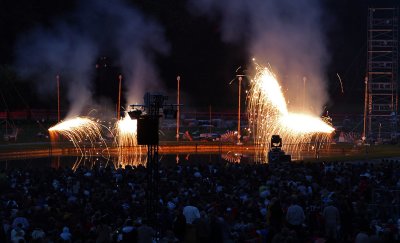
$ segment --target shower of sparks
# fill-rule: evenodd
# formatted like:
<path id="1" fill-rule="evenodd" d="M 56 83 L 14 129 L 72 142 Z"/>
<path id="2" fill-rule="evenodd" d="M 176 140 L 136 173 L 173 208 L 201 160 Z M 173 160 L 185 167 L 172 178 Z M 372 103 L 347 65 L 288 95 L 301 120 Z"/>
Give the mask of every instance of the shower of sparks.
<path id="1" fill-rule="evenodd" d="M 117 166 L 135 165 L 144 165 L 146 162 L 147 156 L 146 158 L 146 153 L 142 153 L 142 146 L 139 146 L 137 142 L 137 119 L 131 119 L 129 115 L 127 115 L 115 124 L 115 131 L 116 137 L 115 137 L 118 148 Z"/>
<path id="2" fill-rule="evenodd" d="M 129 115 L 126 115 L 125 117 L 120 120 L 119 119 L 115 125 L 116 135 L 116 140 L 118 147 L 130 147 L 137 146 L 137 120 L 133 119 L 131 119 Z"/>
<path id="3" fill-rule="evenodd" d="M 256 64 L 256 74 L 250 83 L 250 88 L 247 96 L 249 120 L 254 135 L 255 143 L 262 147 L 262 153 L 266 156 L 268 152 L 268 147 L 269 141 L 272 135 L 276 134 L 280 135 L 283 141 L 283 147 L 289 153 L 299 153 L 304 149 L 309 149 L 312 142 L 316 144 L 318 148 L 330 140 L 330 135 L 335 129 L 320 118 L 306 114 L 295 113 L 289 112 L 285 98 L 275 75 L 269 68 Z"/>
<path id="4" fill-rule="evenodd" d="M 121 167 L 126 167 L 127 165 L 134 166 L 142 165 L 145 166 L 147 162 L 147 153 L 143 153 L 142 150 L 142 146 L 136 146 L 138 147 L 126 148 L 119 148 L 117 156 L 114 162 L 114 165 L 116 168 Z"/>
<path id="5" fill-rule="evenodd" d="M 230 150 L 229 152 L 225 154 L 221 154 L 221 158 L 231 163 L 240 163 L 241 161 L 241 159 L 243 155 L 239 153 L 232 153 Z"/>
<path id="6" fill-rule="evenodd" d="M 299 134 L 306 133 L 331 133 L 335 129 L 317 117 L 314 117 L 304 114 L 288 113 L 288 114 L 281 116 L 279 120 L 280 124 L 287 129 L 290 133 L 294 134 L 299 133 Z"/>
<path id="7" fill-rule="evenodd" d="M 60 134 L 66 137 L 73 143 L 75 147 L 80 148 L 82 143 L 89 143 L 93 147 L 95 147 L 96 142 L 100 141 L 104 143 L 101 132 L 101 125 L 95 121 L 85 117 L 76 117 L 71 119 L 61 122 L 50 128 L 49 127 L 49 132 L 52 137 L 54 137 Z"/>
<path id="8" fill-rule="evenodd" d="M 61 122 L 50 128 L 49 127 L 49 132 L 51 140 L 54 144 L 57 140 L 57 137 L 60 135 L 67 138 L 74 146 L 81 155 L 81 159 L 75 163 L 74 168 L 78 166 L 84 157 L 100 156 L 104 156 L 104 151 L 108 152 L 108 148 L 106 143 L 102 136 L 102 126 L 97 122 L 87 117 L 76 117 Z"/>
<path id="9" fill-rule="evenodd" d="M 338 73 L 336 73 L 340 83 L 341 88 L 341 92 L 344 93 L 343 84 L 341 79 Z"/>
<path id="10" fill-rule="evenodd" d="M 58 135 L 67 138 L 74 146 L 76 150 L 81 156 L 77 158 L 77 159 L 72 168 L 75 169 L 83 163 L 87 163 L 91 162 L 92 165 L 98 161 L 100 157 L 106 158 L 108 162 L 110 158 L 110 152 L 106 142 L 103 138 L 102 133 L 107 132 L 108 136 L 111 136 L 117 148 L 117 155 L 114 161 L 114 165 L 116 168 L 122 166 L 130 165 L 134 166 L 139 165 L 145 165 L 147 160 L 147 154 L 141 151 L 145 149 L 137 144 L 137 120 L 133 120 L 128 116 L 124 116 L 126 117 L 116 122 L 113 130 L 88 117 L 77 117 L 63 121 L 50 128 L 49 134 L 54 145 L 57 141 Z M 104 153 L 106 150 L 107 154 Z"/>

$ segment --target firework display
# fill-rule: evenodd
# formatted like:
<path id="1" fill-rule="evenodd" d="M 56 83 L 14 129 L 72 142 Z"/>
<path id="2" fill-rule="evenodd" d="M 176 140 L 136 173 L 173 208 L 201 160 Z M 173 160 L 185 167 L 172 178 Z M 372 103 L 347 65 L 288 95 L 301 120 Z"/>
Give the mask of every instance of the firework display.
<path id="1" fill-rule="evenodd" d="M 80 155 L 77 159 L 73 166 L 74 170 L 80 165 L 88 159 L 93 158 L 100 156 L 108 158 L 110 157 L 106 141 L 104 139 L 102 133 L 102 125 L 98 122 L 88 117 L 75 117 L 61 122 L 50 128 L 49 127 L 49 132 L 51 140 L 54 145 L 60 136 L 67 138 L 74 146 L 76 150 Z"/>
<path id="2" fill-rule="evenodd" d="M 125 116 L 125 117 L 117 121 L 115 125 L 116 136 L 115 137 L 118 147 L 130 147 L 137 146 L 137 120 L 133 119 L 132 120 L 129 116 Z"/>
<path id="3" fill-rule="evenodd" d="M 105 127 L 98 122 L 88 117 L 77 117 L 65 120 L 57 124 L 49 129 L 50 137 L 54 145 L 58 139 L 60 135 L 68 139 L 74 146 L 80 156 L 74 164 L 73 168 L 75 168 L 84 162 L 89 161 L 95 162 L 98 157 L 104 157 L 111 160 L 109 148 L 103 136 L 103 131 Z M 111 135 L 114 141 L 112 146 L 117 148 L 115 159 L 112 161 L 115 167 L 130 165 L 146 164 L 146 157 L 142 147 L 137 144 L 137 120 L 133 120 L 128 116 L 126 116 L 116 122 L 113 130 L 106 128 L 107 132 Z"/>
<path id="4" fill-rule="evenodd" d="M 142 153 L 142 146 L 139 146 L 137 142 L 137 119 L 131 119 L 129 115 L 126 115 L 125 117 L 117 121 L 115 125 L 115 134 L 116 134 L 115 138 L 118 149 L 117 154 L 117 158 L 116 162 L 118 166 L 134 165 L 145 164 L 147 158 L 145 153 Z"/>
<path id="5" fill-rule="evenodd" d="M 60 122 L 48 130 L 53 142 L 58 134 L 67 137 L 72 144 L 83 154 L 84 152 L 83 147 L 87 145 L 92 148 L 96 148 L 96 143 L 100 141 L 105 144 L 102 135 L 101 129 L 101 125 L 97 122 L 87 117 L 77 117 Z"/>
<path id="6" fill-rule="evenodd" d="M 284 147 L 289 153 L 299 153 L 305 149 L 315 149 L 321 147 L 329 141 L 330 135 L 334 130 L 334 128 L 318 117 L 307 114 L 289 112 L 286 101 L 278 81 L 274 73 L 267 67 L 256 64 L 256 74 L 250 83 L 250 87 L 247 98 L 249 121 L 255 143 L 262 147 L 262 153 L 266 156 L 268 152 L 268 142 L 273 134 L 279 134 L 285 142 Z"/>
<path id="7" fill-rule="evenodd" d="M 284 143 L 283 147 L 288 153 L 295 154 L 299 154 L 305 150 L 319 149 L 329 143 L 331 134 L 334 130 L 327 120 L 314 115 L 307 114 L 289 111 L 288 106 L 280 85 L 275 75 L 269 68 L 256 64 L 256 73 L 254 77 L 251 81 L 247 97 L 247 109 L 250 129 L 256 146 L 258 146 L 261 156 L 267 157 L 269 146 L 269 142 L 272 135 L 280 135 Z M 102 156 L 105 150 L 109 155 L 109 149 L 105 141 L 102 136 L 103 129 L 101 124 L 93 119 L 86 117 L 76 117 L 59 123 L 49 129 L 52 141 L 56 141 L 57 134 L 67 138 L 72 143 L 82 156 Z M 109 128 L 107 132 L 112 135 L 113 142 L 111 142 L 117 157 L 113 162 L 116 167 L 131 165 L 146 164 L 145 154 L 142 147 L 138 145 L 137 138 L 137 120 L 133 119 L 128 115 L 116 121 L 113 129 Z M 99 145 L 102 149 L 98 149 Z"/>

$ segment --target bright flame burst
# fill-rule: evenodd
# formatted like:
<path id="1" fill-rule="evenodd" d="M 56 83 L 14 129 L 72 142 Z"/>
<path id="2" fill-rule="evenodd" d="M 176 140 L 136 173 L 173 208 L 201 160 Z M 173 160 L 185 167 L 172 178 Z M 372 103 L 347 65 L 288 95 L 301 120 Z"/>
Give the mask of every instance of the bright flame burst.
<path id="1" fill-rule="evenodd" d="M 117 141 L 116 141 L 119 147 L 128 147 L 137 146 L 137 120 L 132 119 L 128 116 L 125 116 L 124 118 L 118 121 L 117 122 L 115 126 L 116 126 L 116 137 Z"/>
<path id="2" fill-rule="evenodd" d="M 256 68 L 257 72 L 253 80 L 251 80 L 250 89 L 247 97 L 248 101 L 248 107 L 249 121 L 252 127 L 254 134 L 255 143 L 263 147 L 263 154 L 266 156 L 268 152 L 268 146 L 264 146 L 269 143 L 269 141 L 272 135 L 276 134 L 281 136 L 284 148 L 290 153 L 299 153 L 304 149 L 310 148 L 311 141 L 319 148 L 330 140 L 330 135 L 335 129 L 320 118 L 306 114 L 294 113 L 289 112 L 286 101 L 280 86 L 274 74 L 269 68 L 260 66 L 256 64 Z"/>
<path id="3" fill-rule="evenodd" d="M 99 156 L 99 151 L 101 151 L 104 149 L 108 151 L 106 143 L 102 136 L 102 132 L 101 125 L 97 122 L 89 118 L 85 117 L 76 117 L 61 122 L 50 128 L 49 127 L 49 132 L 52 142 L 56 141 L 56 137 L 59 135 L 65 136 L 75 147 L 81 154 L 82 157 L 74 164 L 73 169 L 77 167 L 81 162 L 83 157 L 92 156 L 94 155 Z M 104 147 L 99 150 L 97 145 Z"/>
<path id="4" fill-rule="evenodd" d="M 75 148 L 81 155 L 74 164 L 73 169 L 76 169 L 86 158 L 94 156 L 104 156 L 104 150 L 107 150 L 107 159 L 110 157 L 109 150 L 106 143 L 102 135 L 102 125 L 94 120 L 86 117 L 76 117 L 61 122 L 50 128 L 49 132 L 51 140 L 54 144 L 58 135 L 61 135 L 65 137 L 73 144 Z M 114 128 L 114 133 L 108 130 L 112 135 L 117 146 L 117 157 L 114 163 L 115 167 L 130 165 L 136 165 L 140 164 L 144 165 L 146 162 L 146 154 L 142 152 L 142 146 L 138 146 L 137 141 L 137 120 L 133 120 L 128 116 L 124 116 L 126 117 L 116 122 Z"/>
<path id="5" fill-rule="evenodd" d="M 59 134 L 63 135 L 69 139 L 75 146 L 79 148 L 81 143 L 87 141 L 92 145 L 99 140 L 103 141 L 101 133 L 101 127 L 99 123 L 88 118 L 84 117 L 76 117 L 59 123 L 49 129 L 50 135 L 54 135 Z"/>
<path id="6" fill-rule="evenodd" d="M 116 141 L 118 148 L 118 155 L 117 164 L 122 166 L 131 165 L 136 165 L 140 164 L 144 165 L 146 162 L 146 158 L 142 152 L 142 146 L 138 146 L 137 139 L 137 119 L 131 119 L 129 115 L 126 115 L 123 119 L 119 120 L 115 125 L 116 135 Z"/>

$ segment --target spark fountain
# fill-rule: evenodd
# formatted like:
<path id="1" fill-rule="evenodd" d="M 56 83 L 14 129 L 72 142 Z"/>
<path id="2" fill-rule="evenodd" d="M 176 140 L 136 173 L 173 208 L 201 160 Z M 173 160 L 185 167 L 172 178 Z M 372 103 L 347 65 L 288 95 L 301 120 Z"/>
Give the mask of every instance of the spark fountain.
<path id="1" fill-rule="evenodd" d="M 123 119 L 118 120 L 115 126 L 116 134 L 115 138 L 118 149 L 117 155 L 118 154 L 116 163 L 118 167 L 121 166 L 125 167 L 127 165 L 145 165 L 146 161 L 146 154 L 142 152 L 142 146 L 138 145 L 137 140 L 137 120 L 131 119 L 129 115 L 125 115 Z"/>
<path id="2" fill-rule="evenodd" d="M 61 122 L 50 128 L 49 127 L 49 132 L 52 143 L 56 143 L 59 134 L 67 138 L 74 146 L 77 151 L 81 157 L 77 159 L 76 163 L 74 163 L 73 169 L 77 168 L 83 160 L 85 158 L 89 158 L 95 156 L 102 156 L 104 151 L 107 151 L 107 155 L 109 158 L 108 148 L 106 142 L 102 136 L 102 132 L 101 125 L 97 122 L 87 117 L 75 117 Z"/>
<path id="3" fill-rule="evenodd" d="M 78 167 L 84 160 L 98 159 L 98 157 L 104 157 L 110 160 L 110 151 L 102 135 L 102 125 L 89 117 L 76 117 L 61 122 L 50 128 L 49 132 L 52 143 L 55 144 L 59 135 L 66 137 L 73 145 L 80 156 L 79 156 L 74 164 L 73 169 Z M 113 161 L 115 168 L 124 167 L 127 165 L 144 165 L 146 162 L 146 154 L 142 152 L 142 146 L 139 146 L 137 142 L 137 120 L 132 119 L 128 116 L 126 116 L 115 123 L 114 132 L 105 127 L 107 132 L 111 134 L 114 140 L 114 144 L 117 148 L 115 159 Z"/>
<path id="4" fill-rule="evenodd" d="M 253 133 L 255 144 L 261 147 L 261 155 L 267 157 L 269 147 L 268 144 L 272 135 L 279 134 L 285 142 L 284 149 L 289 153 L 300 156 L 302 151 L 312 149 L 317 150 L 329 144 L 331 134 L 335 129 L 320 118 L 309 114 L 305 114 L 289 112 L 286 101 L 278 81 L 275 75 L 269 68 L 256 64 L 256 74 L 250 82 L 250 88 L 247 97 L 248 104 L 247 108 L 249 116 L 249 123 Z"/>
<path id="5" fill-rule="evenodd" d="M 329 122 L 318 117 L 308 114 L 297 113 L 289 111 L 286 100 L 276 77 L 270 69 L 256 64 L 256 74 L 250 83 L 250 87 L 247 97 L 247 106 L 249 117 L 250 131 L 252 131 L 256 146 L 254 150 L 260 156 L 267 157 L 269 147 L 268 145 L 272 135 L 277 134 L 285 141 L 283 147 L 287 152 L 298 156 L 305 150 L 312 150 L 317 151 L 329 143 L 331 133 L 335 130 L 329 123 Z M 103 125 L 91 118 L 87 117 L 77 117 L 63 121 L 57 124 L 49 129 L 50 136 L 53 144 L 57 142 L 59 135 L 69 140 L 75 147 L 76 151 L 81 157 L 74 167 L 79 166 L 83 158 L 87 158 L 104 157 L 110 159 L 110 151 L 116 155 L 112 160 L 114 167 L 124 167 L 128 165 L 143 165 L 147 164 L 147 155 L 142 151 L 144 147 L 138 145 L 137 136 L 137 120 L 133 119 L 127 114 L 125 117 L 116 121 L 112 129 Z M 103 138 L 102 134 L 105 127 L 113 140 L 112 147 L 108 149 L 106 141 Z M 234 137 L 234 133 L 226 135 L 227 138 Z M 233 161 L 237 161 L 238 157 L 236 155 Z M 197 144 L 194 151 L 198 152 Z"/>
<path id="6" fill-rule="evenodd" d="M 128 116 L 125 116 L 124 118 L 117 121 L 115 125 L 116 134 L 115 138 L 117 143 L 119 147 L 130 147 L 137 146 L 137 120 L 132 119 Z"/>

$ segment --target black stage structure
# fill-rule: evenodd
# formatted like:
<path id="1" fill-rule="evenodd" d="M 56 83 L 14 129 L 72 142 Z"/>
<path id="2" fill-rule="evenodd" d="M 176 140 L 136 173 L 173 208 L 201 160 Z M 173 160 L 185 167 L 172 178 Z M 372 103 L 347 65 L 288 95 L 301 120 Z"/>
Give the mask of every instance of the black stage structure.
<path id="1" fill-rule="evenodd" d="M 176 105 L 166 104 L 164 103 L 169 98 L 159 93 L 150 94 L 152 93 L 146 93 L 144 97 L 144 105 L 130 105 L 131 110 L 128 113 L 132 119 L 137 119 L 137 137 L 138 145 L 147 145 L 147 157 L 146 172 L 147 170 L 146 178 L 147 182 L 146 199 L 146 216 L 150 226 L 151 225 L 156 231 L 158 235 L 159 232 L 159 222 L 158 218 L 159 214 L 158 210 L 159 198 L 159 159 L 158 155 L 159 147 L 159 121 L 161 112 L 166 113 L 176 112 Z"/>

